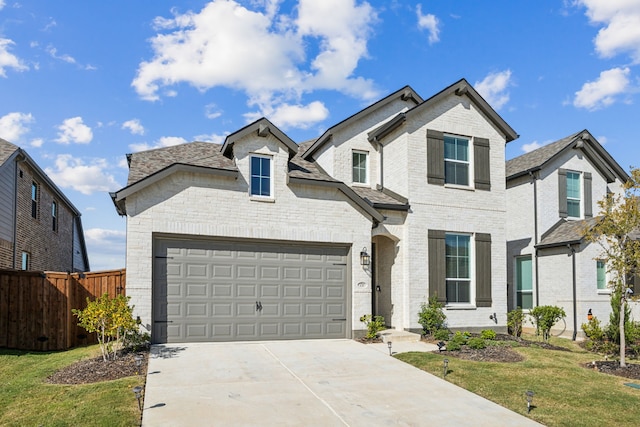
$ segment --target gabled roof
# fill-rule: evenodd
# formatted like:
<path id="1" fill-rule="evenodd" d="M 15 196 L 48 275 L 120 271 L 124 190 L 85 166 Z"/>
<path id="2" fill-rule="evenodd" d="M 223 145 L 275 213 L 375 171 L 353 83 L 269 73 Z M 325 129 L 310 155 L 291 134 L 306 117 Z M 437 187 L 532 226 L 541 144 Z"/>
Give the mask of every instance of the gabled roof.
<path id="1" fill-rule="evenodd" d="M 411 116 L 427 108 L 431 108 L 445 98 L 453 94 L 457 96 L 462 96 L 466 95 L 476 106 L 505 136 L 507 142 L 515 140 L 519 136 L 467 81 L 463 78 L 430 98 L 424 101 L 407 111 L 398 114 L 391 120 L 370 132 L 368 136 L 369 141 L 379 140 L 405 122 Z"/>
<path id="2" fill-rule="evenodd" d="M 0 139 L 0 165 L 4 164 L 19 148 L 19 147 L 1 138 Z"/>
<path id="3" fill-rule="evenodd" d="M 573 149 L 581 149 L 587 157 L 607 180 L 607 182 L 612 182 L 617 178 L 623 182 L 625 182 L 630 178 L 624 170 L 595 139 L 588 130 L 583 130 L 510 160 L 506 162 L 506 176 L 507 180 L 513 179 L 526 174 L 540 170 L 551 161 L 567 151 Z"/>
<path id="4" fill-rule="evenodd" d="M 552 226 L 547 232 L 542 235 L 542 239 L 535 247 L 539 249 L 583 243 L 586 231 L 596 223 L 599 219 L 599 217 L 580 220 L 572 220 L 570 221 L 562 219 Z"/>
<path id="5" fill-rule="evenodd" d="M 382 108 L 392 102 L 398 99 L 405 101 L 410 101 L 414 104 L 420 104 L 423 100 L 411 87 L 407 85 L 360 111 L 336 124 L 328 129 L 302 153 L 302 159 L 309 159 L 313 154 L 318 149 L 328 141 L 329 141 L 334 133 L 346 127 L 368 115 Z"/>
<path id="6" fill-rule="evenodd" d="M 298 145 L 266 118 L 262 118 L 227 136 L 223 145 L 221 151 L 225 156 L 229 156 L 229 153 L 234 143 L 238 140 L 252 133 L 256 133 L 259 137 L 265 137 L 270 133 L 284 145 L 289 149 L 290 157 L 298 153 Z"/>

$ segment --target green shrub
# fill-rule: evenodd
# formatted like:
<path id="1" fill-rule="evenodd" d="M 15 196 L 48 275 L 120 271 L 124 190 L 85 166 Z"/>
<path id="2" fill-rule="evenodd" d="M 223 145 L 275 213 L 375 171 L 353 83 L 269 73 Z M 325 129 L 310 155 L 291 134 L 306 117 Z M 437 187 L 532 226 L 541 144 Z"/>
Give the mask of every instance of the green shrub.
<path id="1" fill-rule="evenodd" d="M 364 336 L 368 339 L 372 339 L 377 337 L 377 333 L 385 329 L 385 322 L 383 316 L 373 316 L 369 314 L 360 317 L 361 322 L 365 323 L 367 330 L 367 334 Z"/>
<path id="2" fill-rule="evenodd" d="M 437 340 L 443 340 L 445 341 L 449 339 L 449 331 L 446 329 L 437 329 L 433 334 L 433 338 Z"/>
<path id="3" fill-rule="evenodd" d="M 462 344 L 459 343 L 452 340 L 448 342 L 446 346 L 447 351 L 459 351 L 461 348 Z"/>
<path id="4" fill-rule="evenodd" d="M 483 339 L 494 340 L 496 337 L 496 332 L 490 329 L 488 330 L 482 330 L 481 333 L 481 338 Z"/>
<path id="5" fill-rule="evenodd" d="M 446 328 L 446 316 L 443 311 L 444 305 L 438 301 L 436 296 L 431 296 L 429 300 L 428 304 L 422 303 L 418 322 L 423 328 L 423 332 L 425 335 L 429 334 L 433 334 L 438 330 Z"/>
<path id="6" fill-rule="evenodd" d="M 581 327 L 586 336 L 590 341 L 598 343 L 604 341 L 605 336 L 605 332 L 601 326 L 599 319 L 594 315 L 591 320 L 588 321 L 588 323 L 582 323 Z"/>
<path id="7" fill-rule="evenodd" d="M 522 333 L 522 326 L 524 319 L 524 314 L 521 308 L 517 306 L 517 308 L 507 313 L 507 325 L 509 334 L 516 337 L 520 337 Z"/>
<path id="8" fill-rule="evenodd" d="M 482 349 L 486 347 L 486 344 L 485 339 L 478 337 L 473 337 L 475 338 L 471 338 L 467 341 L 467 345 L 471 348 L 476 349 Z"/>
<path id="9" fill-rule="evenodd" d="M 535 326 L 538 334 L 542 334 L 544 340 L 548 342 L 550 330 L 556 322 L 565 317 L 566 315 L 563 308 L 555 306 L 537 306 L 530 311 L 529 315 L 530 315 Z"/>

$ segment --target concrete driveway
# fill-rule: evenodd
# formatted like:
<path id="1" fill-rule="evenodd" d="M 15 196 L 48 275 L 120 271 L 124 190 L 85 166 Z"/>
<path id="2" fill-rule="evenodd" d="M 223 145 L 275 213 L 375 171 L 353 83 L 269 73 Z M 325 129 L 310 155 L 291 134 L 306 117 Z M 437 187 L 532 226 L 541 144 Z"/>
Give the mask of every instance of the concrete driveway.
<path id="1" fill-rule="evenodd" d="M 363 344 L 350 340 L 309 340 L 305 341 L 284 341 L 171 345 L 153 346 L 149 363 L 142 425 L 146 427 L 165 426 L 422 426 L 428 425 L 449 426 L 533 426 L 537 423 L 389 356 L 386 344 Z M 394 344 L 394 350 L 403 351 L 401 344 Z M 427 345 L 413 342 L 413 347 Z"/>

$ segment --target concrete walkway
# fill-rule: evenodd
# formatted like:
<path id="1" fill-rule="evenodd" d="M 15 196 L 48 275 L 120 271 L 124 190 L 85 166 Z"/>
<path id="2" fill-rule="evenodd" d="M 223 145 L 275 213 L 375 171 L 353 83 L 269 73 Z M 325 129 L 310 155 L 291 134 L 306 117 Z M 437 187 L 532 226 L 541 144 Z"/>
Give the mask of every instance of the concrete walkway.
<path id="1" fill-rule="evenodd" d="M 363 344 L 350 340 L 310 340 L 231 343 L 218 343 L 153 346 L 148 368 L 143 417 L 143 427 L 170 426 L 421 426 L 427 425 L 450 426 L 534 426 L 538 424 L 524 417 L 391 357 L 386 344 Z M 393 343 L 392 352 L 430 351 L 433 347 L 419 342 L 409 343 Z"/>

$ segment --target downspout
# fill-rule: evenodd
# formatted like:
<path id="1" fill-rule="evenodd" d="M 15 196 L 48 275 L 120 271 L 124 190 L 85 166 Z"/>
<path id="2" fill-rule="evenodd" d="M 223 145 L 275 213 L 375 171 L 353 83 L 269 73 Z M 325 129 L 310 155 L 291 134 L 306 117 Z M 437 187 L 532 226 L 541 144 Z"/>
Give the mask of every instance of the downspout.
<path id="1" fill-rule="evenodd" d="M 538 255 L 538 250 L 537 246 L 538 242 L 538 220 L 537 197 L 537 178 L 535 174 L 531 171 L 528 171 L 533 183 L 533 192 L 534 204 L 533 208 L 534 220 L 534 259 L 535 281 L 535 306 L 539 306 L 539 278 Z"/>
<path id="2" fill-rule="evenodd" d="M 577 336 L 577 292 L 576 287 L 577 289 L 576 268 L 576 255 L 575 257 L 576 252 L 574 248 L 569 244 L 567 245 L 571 252 L 572 260 L 572 284 L 573 290 L 572 288 L 573 294 L 573 331 L 572 340 L 575 341 Z"/>

